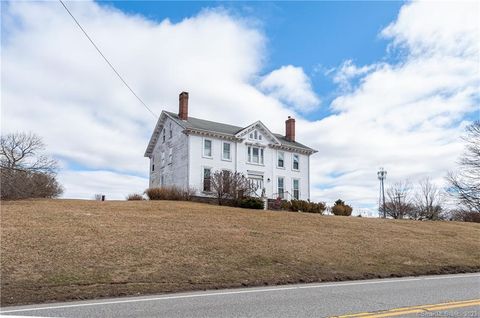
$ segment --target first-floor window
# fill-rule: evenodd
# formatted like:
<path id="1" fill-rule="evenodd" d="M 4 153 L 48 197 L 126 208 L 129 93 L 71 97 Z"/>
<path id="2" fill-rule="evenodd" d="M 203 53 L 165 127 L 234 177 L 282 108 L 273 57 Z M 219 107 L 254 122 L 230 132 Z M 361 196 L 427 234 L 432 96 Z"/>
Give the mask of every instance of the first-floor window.
<path id="1" fill-rule="evenodd" d="M 284 178 L 282 177 L 278 177 L 277 183 L 278 191 L 278 197 L 282 198 L 283 200 L 284 196 Z"/>
<path id="2" fill-rule="evenodd" d="M 222 159 L 227 160 L 231 160 L 231 144 L 226 142 L 224 142 L 223 145 L 223 152 Z"/>
<path id="3" fill-rule="evenodd" d="M 298 200 L 299 198 L 299 180 L 297 179 L 293 179 L 293 195 L 294 199 Z"/>
<path id="4" fill-rule="evenodd" d="M 163 174 L 161 176 L 161 187 L 165 186 L 165 178 Z"/>
<path id="5" fill-rule="evenodd" d="M 161 156 L 161 166 L 163 167 L 165 164 L 165 153 L 162 149 Z"/>
<path id="6" fill-rule="evenodd" d="M 173 148 L 169 148 L 169 158 L 168 160 L 170 165 L 173 161 Z"/>
<path id="7" fill-rule="evenodd" d="M 208 192 L 212 191 L 211 190 L 211 169 L 209 168 L 204 168 L 203 173 L 203 191 Z"/>
<path id="8" fill-rule="evenodd" d="M 222 179 L 223 185 L 223 192 L 225 193 L 229 193 L 230 191 L 230 182 L 231 184 L 230 171 L 228 170 L 223 170 L 222 173 L 223 181 Z"/>

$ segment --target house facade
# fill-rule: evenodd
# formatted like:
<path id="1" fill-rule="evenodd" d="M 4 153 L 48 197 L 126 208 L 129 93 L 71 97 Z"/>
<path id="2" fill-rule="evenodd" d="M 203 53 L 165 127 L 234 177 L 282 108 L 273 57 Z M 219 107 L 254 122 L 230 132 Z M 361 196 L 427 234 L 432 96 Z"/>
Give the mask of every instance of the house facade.
<path id="1" fill-rule="evenodd" d="M 295 120 L 289 117 L 286 121 L 286 129 L 285 134 L 272 133 L 262 122 L 258 121 L 246 127 L 240 127 L 196 118 L 188 116 L 188 93 L 182 92 L 179 97 L 179 113 L 162 111 L 144 155 L 150 159 L 150 172 L 149 187 L 176 186 L 182 188 L 190 187 L 196 190 L 196 195 L 203 196 L 212 196 L 212 191 L 210 179 L 214 172 L 220 170 L 243 173 L 258 189 L 255 195 L 270 198 L 300 199 L 306 200 L 310 198 L 310 157 L 316 151 L 300 143 L 295 140 Z"/>

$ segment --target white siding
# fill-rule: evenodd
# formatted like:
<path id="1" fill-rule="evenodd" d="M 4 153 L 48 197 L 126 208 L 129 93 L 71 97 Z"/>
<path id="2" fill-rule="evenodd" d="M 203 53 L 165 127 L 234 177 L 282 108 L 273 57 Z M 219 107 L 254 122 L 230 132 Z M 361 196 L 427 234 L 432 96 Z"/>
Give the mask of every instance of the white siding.
<path id="1" fill-rule="evenodd" d="M 165 142 L 163 142 L 163 133 L 161 133 L 153 151 L 153 156 L 155 163 L 155 169 L 152 173 L 152 157 L 150 161 L 150 187 L 159 187 L 161 184 L 161 176 L 163 173 L 165 186 L 177 186 L 182 188 L 186 188 L 188 184 L 188 138 L 183 132 L 183 128 L 167 117 L 164 126 L 166 130 L 166 135 Z M 171 148 L 172 154 L 172 162 L 169 161 L 169 152 Z M 164 152 L 164 164 L 161 163 L 162 151 Z M 170 138 L 169 130 L 170 128 L 170 123 L 172 128 L 172 138 Z"/>
<path id="2" fill-rule="evenodd" d="M 189 182 L 190 186 L 198 190 L 196 193 L 202 195 L 203 183 L 203 168 L 207 167 L 212 169 L 212 173 L 217 170 L 227 169 L 231 171 L 239 171 L 248 177 L 248 173 L 263 174 L 264 178 L 264 185 L 267 197 L 272 198 L 277 192 L 277 176 L 284 177 L 284 191 L 293 194 L 293 179 L 298 179 L 300 187 L 300 199 L 306 200 L 309 199 L 309 167 L 307 155 L 299 154 L 300 166 L 298 171 L 293 170 L 293 161 L 292 153 L 287 151 L 282 150 L 285 154 L 285 159 L 284 169 L 277 168 L 277 150 L 272 148 L 268 147 L 269 141 L 266 136 L 262 136 L 262 140 L 249 140 L 248 135 L 243 142 L 239 143 L 232 142 L 231 151 L 231 161 L 222 160 L 222 143 L 224 140 L 211 137 L 206 137 L 190 135 L 188 144 L 189 150 Z M 247 151 L 249 144 L 258 144 L 264 147 L 264 164 L 247 163 Z M 203 140 L 206 138 L 212 140 L 212 158 L 207 158 L 203 156 Z"/>

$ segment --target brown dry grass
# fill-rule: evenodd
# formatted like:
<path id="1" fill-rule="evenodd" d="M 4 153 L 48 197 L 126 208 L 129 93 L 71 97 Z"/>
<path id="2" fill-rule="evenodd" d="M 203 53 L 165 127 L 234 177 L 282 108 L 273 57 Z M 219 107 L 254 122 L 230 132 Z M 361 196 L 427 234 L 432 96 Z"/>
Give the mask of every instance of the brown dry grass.
<path id="1" fill-rule="evenodd" d="M 215 206 L 189 202 L 155 201 L 104 202 L 73 200 L 35 200 L 1 203 L 1 303 L 5 305 L 111 296 L 145 294 L 197 289 L 336 280 L 469 271 L 480 270 L 480 225 L 471 223 L 399 221 L 348 217 L 337 217 L 288 212 L 267 212 Z"/>

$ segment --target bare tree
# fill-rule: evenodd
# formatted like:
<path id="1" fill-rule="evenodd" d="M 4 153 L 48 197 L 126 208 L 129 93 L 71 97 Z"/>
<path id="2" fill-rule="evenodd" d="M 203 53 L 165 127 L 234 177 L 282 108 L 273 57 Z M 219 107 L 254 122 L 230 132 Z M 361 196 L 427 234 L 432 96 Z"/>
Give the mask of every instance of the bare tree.
<path id="1" fill-rule="evenodd" d="M 228 199 L 235 201 L 244 197 L 253 195 L 259 188 L 240 172 L 231 172 L 227 170 L 221 170 L 214 172 L 211 178 L 211 186 L 220 206 Z"/>
<path id="2" fill-rule="evenodd" d="M 447 177 L 450 184 L 449 193 L 455 197 L 461 205 L 461 209 L 471 212 L 480 213 L 480 121 L 476 121 L 466 128 L 466 135 L 462 139 L 466 142 L 465 150 L 459 162 L 459 168 L 457 172 L 450 172 Z"/>
<path id="3" fill-rule="evenodd" d="M 412 202 L 411 193 L 411 188 L 409 183 L 407 181 L 395 183 L 387 189 L 387 196 L 388 200 L 385 204 L 385 210 L 387 215 L 395 219 L 401 219 L 406 216 L 412 213 L 415 208 Z"/>
<path id="4" fill-rule="evenodd" d="M 0 137 L 0 163 L 1 185 L 1 199 L 17 199 L 39 197 L 57 197 L 64 191 L 58 183 L 56 179 L 56 174 L 58 167 L 57 162 L 43 153 L 45 146 L 40 137 L 30 133 L 12 133 Z"/>
<path id="5" fill-rule="evenodd" d="M 414 219 L 418 219 L 437 220 L 441 218 L 443 198 L 441 190 L 426 177 L 419 181 L 418 191 L 415 196 L 415 209 L 410 212 L 409 216 Z"/>

